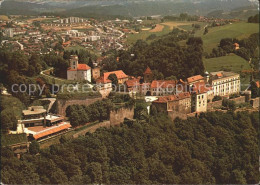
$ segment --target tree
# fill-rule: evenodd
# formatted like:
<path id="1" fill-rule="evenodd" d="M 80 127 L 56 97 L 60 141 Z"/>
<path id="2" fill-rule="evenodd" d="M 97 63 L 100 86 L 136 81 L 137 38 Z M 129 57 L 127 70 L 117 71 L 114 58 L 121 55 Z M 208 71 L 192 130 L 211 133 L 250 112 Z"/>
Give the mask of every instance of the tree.
<path id="1" fill-rule="evenodd" d="M 113 87 L 113 89 L 118 86 L 118 80 L 116 74 L 113 73 L 109 75 L 108 78 L 108 79 L 112 81 Z"/>
<path id="2" fill-rule="evenodd" d="M 205 35 L 209 32 L 208 27 L 205 27 L 204 34 Z"/>
<path id="3" fill-rule="evenodd" d="M 30 154 L 34 155 L 38 153 L 39 153 L 40 149 L 39 143 L 38 142 L 34 140 L 34 141 L 31 142 L 29 146 L 29 150 Z"/>
<path id="4" fill-rule="evenodd" d="M 254 98 L 259 97 L 259 88 L 258 88 L 256 83 L 257 82 L 253 81 L 249 84 L 252 85 L 250 87 L 251 93 L 251 97 Z"/>

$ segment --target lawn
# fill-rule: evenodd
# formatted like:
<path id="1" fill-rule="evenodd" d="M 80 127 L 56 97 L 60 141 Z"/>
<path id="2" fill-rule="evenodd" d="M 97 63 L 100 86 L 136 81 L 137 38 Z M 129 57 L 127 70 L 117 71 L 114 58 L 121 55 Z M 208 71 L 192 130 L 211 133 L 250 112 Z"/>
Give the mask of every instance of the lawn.
<path id="1" fill-rule="evenodd" d="M 242 22 L 238 22 L 240 23 L 235 23 L 217 27 L 211 28 L 209 28 L 209 33 L 205 35 L 203 35 L 204 30 L 202 28 L 200 31 L 196 32 L 195 36 L 202 37 L 204 44 L 204 51 L 205 51 L 209 53 L 211 52 L 213 48 L 217 47 L 221 39 L 226 38 L 236 38 L 241 39 L 249 37 L 251 34 L 260 32 L 259 31 L 259 24 Z"/>
<path id="2" fill-rule="evenodd" d="M 234 72 L 240 73 L 243 70 L 251 69 L 251 68 L 248 62 L 244 59 L 234 54 L 229 54 L 231 55 L 216 58 L 204 59 L 204 65 L 207 71 L 210 72 L 219 71 L 225 69 L 230 70 Z"/>
<path id="3" fill-rule="evenodd" d="M 142 31 L 136 34 L 128 34 L 127 41 L 128 44 L 134 44 L 137 40 L 141 39 L 142 40 L 146 40 L 146 38 L 152 34 L 154 34 L 158 36 L 161 36 L 169 33 L 170 31 L 171 33 L 171 30 L 169 26 L 164 26 L 163 30 L 159 32 L 152 32 L 149 30 L 146 31 Z"/>

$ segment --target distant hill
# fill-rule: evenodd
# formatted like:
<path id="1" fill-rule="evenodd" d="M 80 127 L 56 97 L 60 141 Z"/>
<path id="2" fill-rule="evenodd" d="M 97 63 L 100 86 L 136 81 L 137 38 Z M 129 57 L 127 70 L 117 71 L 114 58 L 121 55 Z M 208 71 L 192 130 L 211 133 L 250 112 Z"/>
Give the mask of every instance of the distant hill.
<path id="1" fill-rule="evenodd" d="M 35 14 L 41 12 L 61 12 L 66 15 L 75 15 L 88 16 L 92 14 L 103 15 L 116 15 L 136 17 L 137 16 L 165 15 L 174 15 L 185 12 L 196 15 L 206 15 L 210 13 L 215 16 L 225 16 L 225 14 L 217 14 L 215 15 L 214 11 L 221 11 L 225 13 L 231 12 L 232 10 L 237 9 L 244 7 L 252 7 L 252 11 L 257 11 L 257 6 L 254 0 L 186 0 L 4 0 L 1 5 L 0 11 L 6 14 Z M 233 12 L 231 16 L 235 17 L 240 16 L 239 13 Z M 248 14 L 250 17 L 251 13 L 251 9 Z"/>
<path id="2" fill-rule="evenodd" d="M 248 17 L 256 15 L 258 12 L 256 6 L 249 6 L 245 7 L 241 7 L 236 9 L 230 10 L 232 11 L 225 12 L 222 10 L 216 10 L 211 12 L 207 14 L 208 17 L 221 18 L 227 18 L 231 19 L 235 18 L 238 19 L 247 20 L 248 18 Z"/>

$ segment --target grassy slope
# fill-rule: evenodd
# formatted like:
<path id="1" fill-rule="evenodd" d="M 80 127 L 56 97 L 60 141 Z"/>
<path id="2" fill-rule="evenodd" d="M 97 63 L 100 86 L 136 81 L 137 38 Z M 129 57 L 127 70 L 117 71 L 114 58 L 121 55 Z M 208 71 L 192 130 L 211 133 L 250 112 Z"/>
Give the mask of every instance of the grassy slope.
<path id="1" fill-rule="evenodd" d="M 210 72 L 217 71 L 225 69 L 229 69 L 234 72 L 241 72 L 242 70 L 251 69 L 249 63 L 244 59 L 234 54 L 229 54 L 231 55 L 216 58 L 204 59 L 204 65 L 207 71 Z"/>
<path id="2" fill-rule="evenodd" d="M 134 43 L 138 40 L 140 39 L 142 40 L 146 40 L 147 37 L 152 34 L 156 34 L 157 36 L 161 36 L 166 34 L 170 32 L 171 30 L 169 26 L 164 26 L 163 30 L 161 32 L 157 32 L 143 31 L 139 32 L 141 33 L 135 34 L 129 34 L 127 39 L 127 43 L 129 44 L 133 44 Z"/>
<path id="3" fill-rule="evenodd" d="M 209 33 L 205 35 L 203 35 L 204 30 L 203 29 L 197 32 L 195 35 L 196 36 L 202 37 L 204 44 L 204 51 L 208 52 L 209 53 L 211 52 L 213 48 L 217 47 L 219 43 L 222 38 L 239 38 L 237 39 L 247 38 L 250 34 L 259 32 L 259 24 L 250 23 L 242 22 L 238 22 L 240 23 L 236 23 L 218 27 L 210 28 L 209 29 Z"/>

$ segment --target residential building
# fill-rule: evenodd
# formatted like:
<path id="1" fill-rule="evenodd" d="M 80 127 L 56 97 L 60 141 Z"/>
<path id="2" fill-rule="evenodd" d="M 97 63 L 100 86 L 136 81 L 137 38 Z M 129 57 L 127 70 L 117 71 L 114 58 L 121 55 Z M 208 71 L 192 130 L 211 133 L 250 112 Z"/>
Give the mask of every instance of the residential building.
<path id="1" fill-rule="evenodd" d="M 220 72 L 211 72 L 210 74 L 209 83 L 213 88 L 213 92 L 214 96 L 228 96 L 232 94 L 238 94 L 240 91 L 240 75 L 236 73 L 223 71 L 218 71 Z"/>
<path id="2" fill-rule="evenodd" d="M 157 100 L 152 103 L 155 107 L 156 106 L 158 112 L 172 112 L 184 114 L 188 114 L 191 113 L 191 96 L 189 92 L 184 92 L 177 95 L 172 95 L 159 97 Z"/>
<path id="3" fill-rule="evenodd" d="M 100 68 L 98 67 L 96 67 L 92 69 L 92 76 L 94 80 L 96 80 L 100 78 Z"/>
<path id="4" fill-rule="evenodd" d="M 68 68 L 67 73 L 67 79 L 70 80 L 84 81 L 88 81 L 91 82 L 91 69 L 88 65 L 84 64 L 78 64 L 78 57 L 76 55 L 72 55 L 70 61 L 70 68 Z"/>
<path id="5" fill-rule="evenodd" d="M 192 85 L 191 94 L 191 111 L 194 112 L 206 112 L 207 110 L 208 95 L 208 91 L 211 90 L 211 87 L 207 87 L 205 83 L 206 82 L 198 82 Z"/>
<path id="6" fill-rule="evenodd" d="M 121 70 L 117 70 L 119 71 L 105 72 L 103 75 L 105 80 L 108 80 L 109 75 L 114 74 L 116 75 L 118 80 L 118 84 L 124 84 L 128 79 L 128 75 L 127 75 Z"/>

